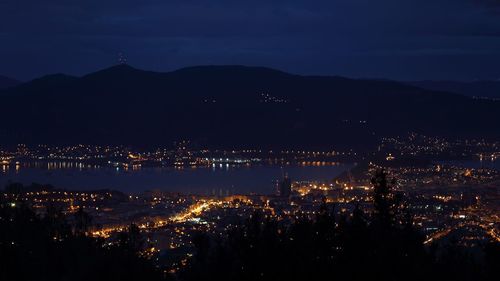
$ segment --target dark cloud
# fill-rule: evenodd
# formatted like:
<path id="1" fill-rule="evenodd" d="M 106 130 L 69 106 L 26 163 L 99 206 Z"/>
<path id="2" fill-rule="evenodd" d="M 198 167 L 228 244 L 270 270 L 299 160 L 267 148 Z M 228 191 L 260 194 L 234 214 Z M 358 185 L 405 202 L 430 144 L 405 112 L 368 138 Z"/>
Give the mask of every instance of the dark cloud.
<path id="1" fill-rule="evenodd" d="M 63 72 L 81 74 L 115 63 L 117 54 L 124 51 L 131 63 L 139 67 L 156 70 L 169 70 L 179 67 L 198 64 L 245 64 L 269 66 L 300 73 L 330 74 L 408 79 L 454 78 L 459 79 L 500 78 L 496 65 L 500 57 L 500 22 L 497 17 L 500 1 L 486 0 L 290 0 L 219 1 L 197 0 L 105 0 L 2 0 L 0 6 L 0 73 L 25 79 L 52 72 Z M 483 64 L 478 68 L 476 61 Z"/>

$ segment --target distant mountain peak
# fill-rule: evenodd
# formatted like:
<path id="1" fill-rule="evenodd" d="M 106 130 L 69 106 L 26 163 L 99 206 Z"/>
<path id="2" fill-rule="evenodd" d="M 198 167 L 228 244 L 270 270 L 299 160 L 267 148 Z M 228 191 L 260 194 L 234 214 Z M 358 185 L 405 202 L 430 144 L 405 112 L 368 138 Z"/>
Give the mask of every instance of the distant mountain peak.
<path id="1" fill-rule="evenodd" d="M 128 65 L 130 64 L 119 64 L 100 70 L 94 73 L 105 72 L 122 72 L 139 71 L 143 71 Z"/>
<path id="2" fill-rule="evenodd" d="M 435 135 L 493 138 L 500 136 L 500 129 L 497 125 L 500 115 L 500 102 L 484 100 L 479 101 L 459 95 L 432 91 L 391 81 L 359 80 L 326 76 L 299 76 L 264 67 L 230 66 L 196 66 L 165 73 L 146 71 L 126 65 L 116 65 L 79 78 L 57 75 L 48 76 L 1 92 L 4 116 L 17 116 L 2 126 L 3 142 L 81 143 L 159 145 L 182 139 L 188 139 L 207 145 L 234 147 L 288 147 L 352 145 L 365 144 L 384 135 L 399 135 L 410 130 Z"/>
<path id="3" fill-rule="evenodd" d="M 126 77 L 131 77 L 139 75 L 137 74 L 154 73 L 154 72 L 142 70 L 138 69 L 127 64 L 118 64 L 86 75 L 82 78 L 87 79 L 92 79 L 96 78 L 101 79 L 101 78 L 108 79 L 118 79 Z"/>
<path id="4" fill-rule="evenodd" d="M 121 64 L 114 65 L 106 69 L 111 70 L 139 70 L 126 63 L 119 63 Z"/>

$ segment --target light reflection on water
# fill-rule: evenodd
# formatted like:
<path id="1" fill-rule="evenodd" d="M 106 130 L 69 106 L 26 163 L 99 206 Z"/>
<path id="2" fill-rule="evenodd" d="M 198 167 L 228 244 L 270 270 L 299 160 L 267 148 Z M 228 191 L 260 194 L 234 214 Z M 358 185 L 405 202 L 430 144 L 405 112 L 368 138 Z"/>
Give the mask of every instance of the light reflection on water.
<path id="1" fill-rule="evenodd" d="M 139 192 L 154 189 L 175 192 L 204 194 L 221 193 L 253 193 L 267 194 L 274 193 L 276 181 L 282 178 L 283 174 L 287 173 L 294 180 L 316 180 L 320 181 L 331 180 L 353 165 L 336 163 L 333 165 L 329 164 L 315 163 L 311 165 L 289 165 L 282 167 L 275 165 L 236 166 L 226 165 L 218 165 L 207 167 L 186 168 L 163 167 L 132 167 L 128 168 L 104 166 L 74 162 L 34 162 L 16 165 L 4 166 L 0 169 L 0 188 L 6 185 L 9 181 L 13 182 L 51 184 L 59 188 L 88 190 L 105 188 L 119 190 L 126 192 Z"/>

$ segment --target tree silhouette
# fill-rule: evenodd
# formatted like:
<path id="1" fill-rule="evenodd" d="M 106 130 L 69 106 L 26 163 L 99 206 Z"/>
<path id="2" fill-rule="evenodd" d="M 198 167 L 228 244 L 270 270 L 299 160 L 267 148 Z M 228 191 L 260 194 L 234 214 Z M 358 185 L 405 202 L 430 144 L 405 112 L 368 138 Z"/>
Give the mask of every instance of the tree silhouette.
<path id="1" fill-rule="evenodd" d="M 382 227 L 390 227 L 394 225 L 396 218 L 397 210 L 399 202 L 399 197 L 394 193 L 394 189 L 395 181 L 388 183 L 387 175 L 383 169 L 381 169 L 376 171 L 374 177 L 370 180 L 374 188 L 374 206 L 376 218 L 378 223 L 380 223 Z"/>
<path id="2" fill-rule="evenodd" d="M 75 235 L 80 236 L 84 236 L 88 233 L 90 225 L 92 220 L 89 214 L 84 211 L 82 206 L 80 206 L 74 215 L 75 223 Z"/>
<path id="3" fill-rule="evenodd" d="M 488 280 L 497 267 L 491 265 L 498 261 L 498 248 L 490 247 L 489 260 L 490 266 L 483 270 L 464 257 L 458 256 L 461 265 L 465 270 L 463 276 L 457 276 L 459 271 L 447 265 L 457 262 L 451 257 L 444 257 L 444 261 L 437 261 L 435 254 L 424 247 L 422 235 L 413 227 L 411 215 L 400 193 L 394 187 L 396 182 L 388 182 L 385 171 L 377 171 L 372 180 L 374 188 L 373 213 L 363 211 L 359 204 L 355 203 L 353 212 L 348 215 L 339 215 L 334 212 L 335 208 L 323 202 L 315 216 L 311 217 L 303 213 L 297 213 L 291 218 L 291 222 L 282 224 L 268 218 L 258 212 L 241 224 L 233 227 L 224 239 L 207 234 L 199 234 L 194 241 L 197 251 L 191 265 L 180 274 L 181 280 L 325 280 L 329 279 L 348 280 L 447 280 L 447 276 L 453 276 L 457 281 L 474 276 L 474 280 Z"/>
<path id="4" fill-rule="evenodd" d="M 132 253 L 136 253 L 140 252 L 143 248 L 145 244 L 145 241 L 140 232 L 140 230 L 138 226 L 134 224 L 130 224 L 127 229 L 126 231 L 119 233 L 118 237 L 118 241 L 119 245 L 122 249 L 126 250 Z"/>
<path id="5" fill-rule="evenodd" d="M 9 204 L 0 204 L 0 280 L 28 280 L 55 281 L 72 280 L 76 281 L 99 280 L 161 280 L 161 275 L 149 261 L 119 247 L 104 245 L 102 240 L 82 235 L 73 234 L 61 212 L 56 208 L 49 208 L 47 214 L 42 219 L 27 207 L 19 204 L 13 207 Z"/>
<path id="6" fill-rule="evenodd" d="M 43 220 L 47 228 L 48 233 L 55 239 L 64 239 L 68 237 L 71 233 L 71 229 L 69 224 L 68 224 L 64 215 L 61 208 L 53 205 L 48 205 L 46 208 L 46 213 Z"/>

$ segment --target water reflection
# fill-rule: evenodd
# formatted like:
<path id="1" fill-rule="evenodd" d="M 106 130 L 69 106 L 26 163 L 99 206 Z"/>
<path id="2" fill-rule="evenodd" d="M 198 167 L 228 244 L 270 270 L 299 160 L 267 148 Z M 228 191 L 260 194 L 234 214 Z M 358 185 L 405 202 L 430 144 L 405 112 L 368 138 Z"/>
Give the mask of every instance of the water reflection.
<path id="1" fill-rule="evenodd" d="M 69 189 L 96 189 L 105 188 L 121 190 L 127 192 L 137 192 L 154 189 L 158 189 L 175 192 L 194 193 L 210 193 L 214 192 L 246 193 L 250 192 L 263 193 L 273 193 L 275 189 L 275 182 L 281 178 L 284 172 L 288 173 L 294 180 L 330 180 L 353 165 L 346 164 L 334 164 L 310 163 L 295 165 L 252 165 L 218 164 L 207 167 L 146 167 L 138 165 L 130 166 L 102 166 L 77 162 L 35 162 L 31 163 L 22 163 L 14 169 L 9 165 L 1 167 L 0 187 L 10 181 L 28 184 L 35 182 L 43 184 L 51 184 L 58 187 Z"/>

